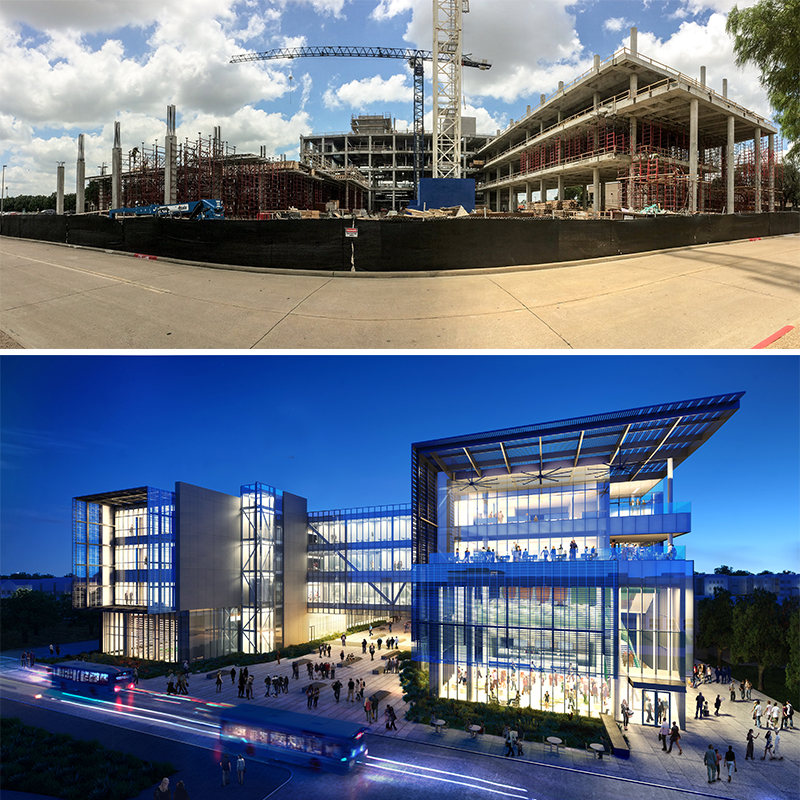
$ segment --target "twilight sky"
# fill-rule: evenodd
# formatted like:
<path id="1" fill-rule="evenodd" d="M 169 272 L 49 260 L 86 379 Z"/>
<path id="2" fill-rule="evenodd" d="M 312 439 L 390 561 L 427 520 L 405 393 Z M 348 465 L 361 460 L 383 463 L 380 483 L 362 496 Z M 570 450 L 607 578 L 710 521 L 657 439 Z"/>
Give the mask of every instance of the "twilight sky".
<path id="1" fill-rule="evenodd" d="M 699 572 L 724 564 L 754 572 L 800 570 L 800 358 L 794 355 L 608 356 L 371 356 L 215 355 L 161 356 L 68 356 L 7 353 L 0 357 L 0 572 L 71 572 L 71 497 L 147 485 L 169 490 L 180 480 L 238 496 L 240 485 L 260 481 L 308 498 L 309 511 L 410 502 L 410 446 L 413 442 L 744 390 L 740 411 L 675 472 L 675 501 L 692 501 L 693 532 L 680 540 Z"/>
<path id="2" fill-rule="evenodd" d="M 409 68 L 402 60 L 319 58 L 231 65 L 228 59 L 238 53 L 301 45 L 378 46 L 432 50 L 432 0 L 76 0 L 3 0 L 0 9 L 0 152 L 9 196 L 55 192 L 57 162 L 65 161 L 67 191 L 74 191 L 78 133 L 86 133 L 86 175 L 99 175 L 101 164 L 110 164 L 114 121 L 121 121 L 123 152 L 164 140 L 166 105 L 177 105 L 179 141 L 211 133 L 221 125 L 223 139 L 240 152 L 297 155 L 300 134 L 349 130 L 351 116 L 362 113 L 391 115 L 402 130 L 412 122 L 412 82 Z M 638 52 L 697 79 L 704 64 L 710 86 L 720 92 L 723 78 L 729 78 L 729 98 L 769 119 L 771 112 L 754 67 L 736 68 L 731 39 L 725 32 L 726 15 L 736 0 L 473 0 L 464 19 L 464 51 L 494 63 L 491 71 L 463 70 L 463 114 L 477 117 L 478 132 L 491 133 L 524 114 L 525 108 L 590 68 L 595 52 L 605 59 L 629 42 L 629 27 L 638 26 Z M 429 69 L 425 86 L 426 129 L 430 129 L 431 86 Z M 737 0 L 740 9 L 756 0 Z"/>

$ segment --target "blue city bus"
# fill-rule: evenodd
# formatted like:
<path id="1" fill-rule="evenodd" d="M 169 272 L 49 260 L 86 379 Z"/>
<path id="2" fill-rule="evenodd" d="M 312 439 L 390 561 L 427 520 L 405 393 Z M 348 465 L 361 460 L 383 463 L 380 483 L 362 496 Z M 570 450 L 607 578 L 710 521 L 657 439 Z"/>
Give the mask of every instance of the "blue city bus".
<path id="1" fill-rule="evenodd" d="M 361 724 L 264 707 L 239 705 L 222 710 L 220 717 L 220 739 L 223 749 L 228 749 L 234 756 L 244 752 L 255 758 L 269 758 L 331 772 L 348 773 L 368 755 L 364 735 L 369 727 Z"/>
<path id="2" fill-rule="evenodd" d="M 112 696 L 124 690 L 133 689 L 135 685 L 134 678 L 134 671 L 130 668 L 113 666 L 80 661 L 65 661 L 53 665 L 50 670 L 50 683 L 52 688 L 96 696 Z"/>

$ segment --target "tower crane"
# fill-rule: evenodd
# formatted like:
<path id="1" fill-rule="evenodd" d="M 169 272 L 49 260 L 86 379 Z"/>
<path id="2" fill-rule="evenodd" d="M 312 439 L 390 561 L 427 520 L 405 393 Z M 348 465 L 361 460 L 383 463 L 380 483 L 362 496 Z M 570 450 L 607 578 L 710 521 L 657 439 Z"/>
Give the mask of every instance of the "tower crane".
<path id="1" fill-rule="evenodd" d="M 245 53 L 233 57 L 229 63 L 241 63 L 265 60 L 290 59 L 304 57 L 363 57 L 404 59 L 413 70 L 413 177 L 416 191 L 423 173 L 424 133 L 424 78 L 423 65 L 425 61 L 435 61 L 447 64 L 452 75 L 454 56 L 452 51 L 445 46 L 436 52 L 411 49 L 375 47 L 330 46 L 332 47 L 312 47 L 280 48 L 258 53 Z M 458 56 L 461 65 L 486 70 L 491 67 L 491 62 L 472 58 L 470 54 L 461 55 L 460 50 L 460 30 L 458 36 Z M 437 134 L 436 125 L 434 120 L 434 153 L 438 150 L 435 139 Z M 460 154 L 460 117 L 457 126 L 459 136 L 458 146 Z M 446 128 L 452 140 L 452 125 Z M 458 111 L 458 97 L 454 105 Z M 460 78 L 457 86 L 460 94 Z M 440 176 L 434 170 L 434 177 Z M 456 0 L 460 3 L 467 0 Z"/>

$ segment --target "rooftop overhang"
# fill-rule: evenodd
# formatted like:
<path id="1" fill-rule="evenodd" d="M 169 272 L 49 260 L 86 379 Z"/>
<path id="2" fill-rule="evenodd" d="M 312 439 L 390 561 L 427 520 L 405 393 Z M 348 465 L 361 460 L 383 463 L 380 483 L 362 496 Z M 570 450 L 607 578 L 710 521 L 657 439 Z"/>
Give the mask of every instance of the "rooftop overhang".
<path id="1" fill-rule="evenodd" d="M 416 443 L 411 446 L 418 460 L 426 461 L 435 472 L 444 472 L 452 482 L 463 482 L 462 491 L 531 486 L 533 488 L 580 482 L 635 482 L 651 486 L 666 476 L 669 459 L 675 468 L 713 435 L 738 409 L 744 391 L 559 421 Z"/>
<path id="2" fill-rule="evenodd" d="M 102 493 L 78 497 L 74 499 L 85 502 L 122 508 L 127 507 L 138 507 L 147 506 L 148 498 L 148 486 Z"/>

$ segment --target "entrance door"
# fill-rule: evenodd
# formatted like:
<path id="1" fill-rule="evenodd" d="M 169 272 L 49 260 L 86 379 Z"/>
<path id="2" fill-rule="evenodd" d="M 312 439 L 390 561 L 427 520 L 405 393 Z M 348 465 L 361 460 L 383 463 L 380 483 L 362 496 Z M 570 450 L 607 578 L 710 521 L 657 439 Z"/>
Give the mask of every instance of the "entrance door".
<path id="1" fill-rule="evenodd" d="M 655 707 L 654 714 L 655 719 L 653 724 L 659 726 L 664 721 L 671 722 L 671 692 L 655 692 L 654 707 Z"/>

